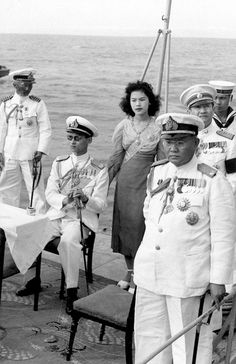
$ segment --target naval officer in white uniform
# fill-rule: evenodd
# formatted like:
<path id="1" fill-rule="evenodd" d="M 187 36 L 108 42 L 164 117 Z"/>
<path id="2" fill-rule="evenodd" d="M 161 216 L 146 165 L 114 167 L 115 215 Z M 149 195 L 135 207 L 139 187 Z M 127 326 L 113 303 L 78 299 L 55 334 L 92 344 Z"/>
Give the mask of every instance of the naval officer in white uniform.
<path id="1" fill-rule="evenodd" d="M 147 189 L 147 195 L 144 205 L 144 213 L 146 228 L 143 240 L 136 255 L 134 267 L 134 280 L 137 287 L 137 295 L 135 311 L 135 330 L 136 364 L 143 360 L 170 337 L 177 333 L 198 316 L 200 297 L 209 290 L 213 300 L 217 303 L 225 296 L 225 284 L 230 283 L 233 263 L 235 232 L 235 209 L 233 195 L 230 184 L 221 172 L 205 164 L 199 162 L 195 154 L 198 143 L 197 132 L 204 127 L 201 119 L 193 115 L 172 113 L 160 116 L 159 120 L 162 124 L 162 135 L 163 145 L 168 159 L 154 163 L 148 178 Z M 157 364 L 179 364 L 191 364 L 196 330 L 193 329 L 149 362 Z M 208 356 L 196 361 L 200 364 L 211 364 L 212 340 L 210 329 L 207 344 L 209 348 Z M 201 331 L 207 329 L 207 325 L 203 325 Z"/>
<path id="2" fill-rule="evenodd" d="M 81 253 L 81 233 L 80 220 L 84 225 L 83 234 L 85 238 L 88 233 L 88 229 L 96 232 L 98 228 L 98 216 L 106 207 L 109 180 L 107 168 L 103 164 L 92 158 L 88 152 L 88 146 L 92 142 L 92 138 L 98 135 L 97 128 L 89 121 L 79 116 L 71 116 L 66 119 L 67 131 L 67 138 L 72 154 L 57 158 L 53 163 L 46 190 L 46 198 L 50 208 L 47 214 L 51 221 L 53 231 L 52 236 L 61 236 L 58 249 L 66 279 L 67 293 L 67 304 L 66 309 L 67 313 L 71 313 L 73 305 L 73 301 L 77 299 L 77 291 L 79 275 L 79 264 Z"/>
<path id="3" fill-rule="evenodd" d="M 214 102 L 216 95 L 216 91 L 214 87 L 208 84 L 199 84 L 190 87 L 183 92 L 180 97 L 180 101 L 186 108 L 188 112 L 201 118 L 204 123 L 204 130 L 200 131 L 198 136 L 200 141 L 196 154 L 201 161 L 219 169 L 226 175 L 232 187 L 234 195 L 236 195 L 236 137 L 235 132 L 230 132 L 224 129 L 220 129 L 216 124 L 213 118 L 214 110 Z"/>
<path id="4" fill-rule="evenodd" d="M 30 94 L 35 80 L 34 76 L 36 72 L 33 68 L 13 71 L 10 75 L 13 79 L 13 85 L 15 89 L 14 95 L 4 98 L 1 103 L 0 108 L 0 201 L 4 203 L 19 207 L 22 180 L 24 180 L 30 200 L 31 196 L 33 181 L 32 173 L 33 163 L 37 163 L 41 161 L 42 156 L 48 154 L 51 140 L 51 127 L 47 109 L 44 101 L 37 97 Z M 38 169 L 38 185 L 34 190 L 33 206 L 38 213 L 46 213 L 46 203 L 45 199 L 43 174 L 39 180 L 39 167 Z"/>

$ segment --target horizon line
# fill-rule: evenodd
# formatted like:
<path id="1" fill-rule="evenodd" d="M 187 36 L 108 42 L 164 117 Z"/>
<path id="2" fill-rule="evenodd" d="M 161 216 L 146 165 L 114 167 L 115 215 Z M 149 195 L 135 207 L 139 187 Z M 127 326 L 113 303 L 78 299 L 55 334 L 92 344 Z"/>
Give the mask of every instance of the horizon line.
<path id="1" fill-rule="evenodd" d="M 39 32 L 40 33 L 18 32 L 0 32 L 0 35 L 23 35 L 54 36 L 69 36 L 90 37 L 105 37 L 110 38 L 114 37 L 121 38 L 154 38 L 156 34 L 152 35 L 144 35 L 138 34 L 140 35 L 136 35 L 126 34 L 128 35 L 122 34 L 85 34 L 65 33 L 46 33 L 48 32 L 43 33 Z M 216 36 L 212 36 L 190 35 L 173 35 L 172 33 L 172 38 L 192 38 L 197 39 L 195 38 L 204 39 L 227 39 L 229 40 L 236 39 L 236 37 L 231 36 L 220 36 L 222 37 Z"/>

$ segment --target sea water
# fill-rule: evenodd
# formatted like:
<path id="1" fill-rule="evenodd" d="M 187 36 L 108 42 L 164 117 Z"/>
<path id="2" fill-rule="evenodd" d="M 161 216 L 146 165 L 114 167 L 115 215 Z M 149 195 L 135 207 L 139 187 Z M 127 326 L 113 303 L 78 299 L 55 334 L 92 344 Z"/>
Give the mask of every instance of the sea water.
<path id="1" fill-rule="evenodd" d="M 93 122 L 99 130 L 99 136 L 94 139 L 90 151 L 100 160 L 106 161 L 112 149 L 111 138 L 115 126 L 124 116 L 119 107 L 119 103 L 128 82 L 140 79 L 155 38 L 143 37 L 101 37 L 56 35 L 0 34 L 0 64 L 8 67 L 11 71 L 31 66 L 37 70 L 36 83 L 33 87 L 32 94 L 42 98 L 47 105 L 53 129 L 53 135 L 50 156 L 44 158 L 44 167 L 46 179 L 49 173 L 53 159 L 59 155 L 68 154 L 68 146 L 65 135 L 65 120 L 70 115 L 80 115 Z M 226 39 L 172 38 L 171 46 L 169 96 L 169 111 L 176 112 L 185 111 L 179 102 L 179 96 L 185 88 L 198 83 L 206 83 L 211 79 L 218 79 L 236 82 L 236 39 Z M 158 43 L 145 78 L 149 82 L 156 88 L 158 77 L 162 44 L 162 36 Z M 13 88 L 8 76 L 0 79 L 0 98 L 13 93 Z M 162 97 L 164 106 L 164 83 Z"/>

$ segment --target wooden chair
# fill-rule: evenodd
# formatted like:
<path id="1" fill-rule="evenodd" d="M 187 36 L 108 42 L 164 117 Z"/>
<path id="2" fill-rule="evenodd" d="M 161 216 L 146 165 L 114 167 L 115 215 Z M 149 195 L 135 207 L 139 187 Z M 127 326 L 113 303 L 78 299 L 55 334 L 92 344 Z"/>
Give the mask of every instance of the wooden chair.
<path id="1" fill-rule="evenodd" d="M 92 267 L 93 251 L 95 238 L 95 234 L 94 232 L 90 230 L 88 236 L 84 241 L 82 248 L 83 253 L 84 257 L 85 278 L 86 278 L 87 288 L 88 290 L 88 283 L 92 283 L 93 281 Z M 59 254 L 57 248 L 59 244 L 60 240 L 60 237 L 56 237 L 56 238 L 52 240 L 45 246 L 44 250 L 54 254 Z M 64 299 L 65 287 L 65 276 L 62 266 L 61 268 L 61 279 L 59 295 L 60 299 Z M 40 254 L 36 261 L 36 276 L 35 274 L 36 279 L 40 279 L 41 265 L 41 254 Z M 36 298 L 34 306 L 34 310 L 38 311 L 38 306 L 39 294 L 37 295 L 36 293 Z"/>
<path id="2" fill-rule="evenodd" d="M 223 306 L 223 315 L 225 310 L 227 312 L 227 316 L 222 327 L 213 341 L 213 351 L 215 351 L 217 346 L 221 341 L 224 336 L 224 335 L 228 335 L 226 348 L 225 359 L 224 363 L 227 364 L 233 363 L 233 361 L 231 361 L 231 354 L 234 335 L 235 331 L 236 323 L 236 290 L 232 299 L 232 300 Z"/>
<path id="3" fill-rule="evenodd" d="M 65 360 L 70 361 L 72 353 L 74 340 L 77 330 L 78 322 L 82 317 L 102 324 L 99 339 L 102 342 L 105 331 L 105 325 L 125 332 L 125 348 L 126 364 L 132 364 L 132 343 L 133 335 L 134 315 L 135 295 L 128 292 L 115 285 L 109 285 L 104 288 L 90 295 L 80 299 L 74 302 L 74 309 L 72 312 L 72 321 L 69 341 Z"/>
<path id="4" fill-rule="evenodd" d="M 13 275 L 19 273 L 19 271 L 12 258 L 9 249 L 5 251 L 5 247 L 6 241 L 4 230 L 0 228 L 0 301 L 1 303 L 2 281 L 3 279 Z M 93 255 L 93 251 L 95 238 L 95 233 L 91 230 L 87 239 L 85 239 L 83 248 L 83 254 L 84 254 L 86 270 L 85 269 L 86 280 L 89 284 L 93 282 L 92 266 Z M 57 247 L 60 241 L 60 237 L 57 237 L 48 243 L 44 249 L 45 250 L 58 255 Z M 41 265 L 41 255 L 40 253 L 33 265 L 36 267 L 36 271 L 35 278 L 40 279 Z M 61 271 L 61 281 L 59 297 L 62 299 L 64 298 L 65 276 L 62 268 Z M 34 311 L 38 311 L 39 292 L 34 293 L 34 303 L 33 307 Z M 5 256 L 5 265 L 4 262 L 4 254 Z"/>

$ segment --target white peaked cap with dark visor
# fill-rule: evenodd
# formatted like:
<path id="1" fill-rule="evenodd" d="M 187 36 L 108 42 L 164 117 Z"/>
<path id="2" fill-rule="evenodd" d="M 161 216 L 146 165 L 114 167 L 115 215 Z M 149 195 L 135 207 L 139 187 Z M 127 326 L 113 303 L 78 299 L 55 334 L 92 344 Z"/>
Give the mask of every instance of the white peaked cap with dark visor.
<path id="1" fill-rule="evenodd" d="M 162 127 L 161 136 L 164 137 L 165 135 L 182 134 L 197 135 L 200 130 L 204 129 L 204 124 L 202 120 L 198 117 L 194 115 L 189 114 L 175 113 L 167 113 L 162 115 L 157 118 L 157 122 L 160 123 L 161 127 Z"/>
<path id="2" fill-rule="evenodd" d="M 69 116 L 66 120 L 66 125 L 68 133 L 70 131 L 71 131 L 85 134 L 91 137 L 97 137 L 98 135 L 98 131 L 95 125 L 94 126 L 91 122 L 84 118 L 80 116 Z"/>

